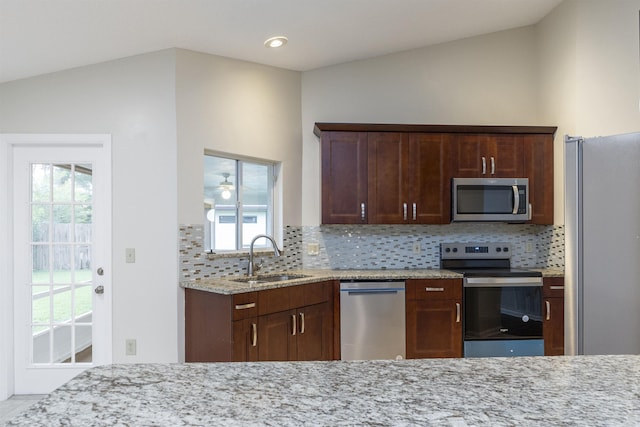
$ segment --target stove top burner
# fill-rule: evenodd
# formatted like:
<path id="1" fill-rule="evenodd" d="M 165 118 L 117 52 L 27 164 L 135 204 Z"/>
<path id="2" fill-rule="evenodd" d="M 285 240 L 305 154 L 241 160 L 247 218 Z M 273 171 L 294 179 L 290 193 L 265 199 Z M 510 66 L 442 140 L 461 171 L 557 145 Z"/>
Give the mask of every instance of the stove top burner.
<path id="1" fill-rule="evenodd" d="M 543 273 L 520 268 L 511 267 L 511 259 L 512 249 L 510 244 L 504 243 L 441 243 L 441 268 L 457 272 L 462 274 L 466 277 L 541 277 Z"/>

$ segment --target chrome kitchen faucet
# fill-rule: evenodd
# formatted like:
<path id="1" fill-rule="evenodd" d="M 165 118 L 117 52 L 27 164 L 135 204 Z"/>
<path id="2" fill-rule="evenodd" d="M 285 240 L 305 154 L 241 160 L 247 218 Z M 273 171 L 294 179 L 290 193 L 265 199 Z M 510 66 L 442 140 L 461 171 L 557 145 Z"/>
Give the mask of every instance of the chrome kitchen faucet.
<path id="1" fill-rule="evenodd" d="M 280 251 L 273 237 L 269 236 L 265 234 L 261 234 L 254 237 L 251 242 L 250 246 L 249 257 L 249 261 L 247 271 L 247 276 L 253 276 L 254 272 L 258 270 L 262 267 L 262 263 L 257 266 L 254 265 L 254 255 L 253 250 L 255 241 L 260 238 L 266 238 L 272 243 L 274 251 L 274 255 L 279 258 L 280 254 Z"/>

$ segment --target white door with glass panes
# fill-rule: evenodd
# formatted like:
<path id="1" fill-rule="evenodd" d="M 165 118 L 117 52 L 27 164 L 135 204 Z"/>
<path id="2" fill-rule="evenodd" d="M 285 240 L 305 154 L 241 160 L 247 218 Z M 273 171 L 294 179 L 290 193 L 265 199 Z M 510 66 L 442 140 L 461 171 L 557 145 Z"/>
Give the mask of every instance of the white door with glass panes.
<path id="1" fill-rule="evenodd" d="M 14 314 L 15 366 L 15 394 L 49 393 L 89 367 L 111 362 L 111 254 L 110 151 L 110 137 L 106 135 L 16 135 L 14 140 L 9 139 L 12 155 L 13 179 Z"/>

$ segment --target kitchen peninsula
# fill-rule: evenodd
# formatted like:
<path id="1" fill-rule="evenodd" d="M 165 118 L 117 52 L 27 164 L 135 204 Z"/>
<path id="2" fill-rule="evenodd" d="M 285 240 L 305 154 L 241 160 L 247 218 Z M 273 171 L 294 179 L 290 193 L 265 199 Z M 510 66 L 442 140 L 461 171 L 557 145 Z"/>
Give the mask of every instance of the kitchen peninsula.
<path id="1" fill-rule="evenodd" d="M 388 361 L 274 362 L 240 363 L 109 365 L 90 369 L 52 393 L 23 414 L 9 422 L 9 426 L 33 426 L 56 425 L 79 426 L 152 425 L 173 426 L 196 425 L 280 426 L 399 425 L 515 425 L 522 426 L 555 425 L 605 425 L 628 426 L 640 424 L 640 355 L 604 356 L 438 359 Z"/>

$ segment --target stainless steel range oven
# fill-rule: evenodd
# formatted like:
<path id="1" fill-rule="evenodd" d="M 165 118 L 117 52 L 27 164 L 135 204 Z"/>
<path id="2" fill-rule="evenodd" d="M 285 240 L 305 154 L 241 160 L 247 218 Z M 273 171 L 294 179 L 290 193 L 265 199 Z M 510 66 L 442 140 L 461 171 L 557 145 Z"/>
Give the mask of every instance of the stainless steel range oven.
<path id="1" fill-rule="evenodd" d="M 511 245 L 502 243 L 442 243 L 441 248 L 441 267 L 463 273 L 463 323 L 464 357 L 471 357 L 540 355 L 544 354 L 542 307 L 542 273 L 523 269 L 511 268 Z"/>

